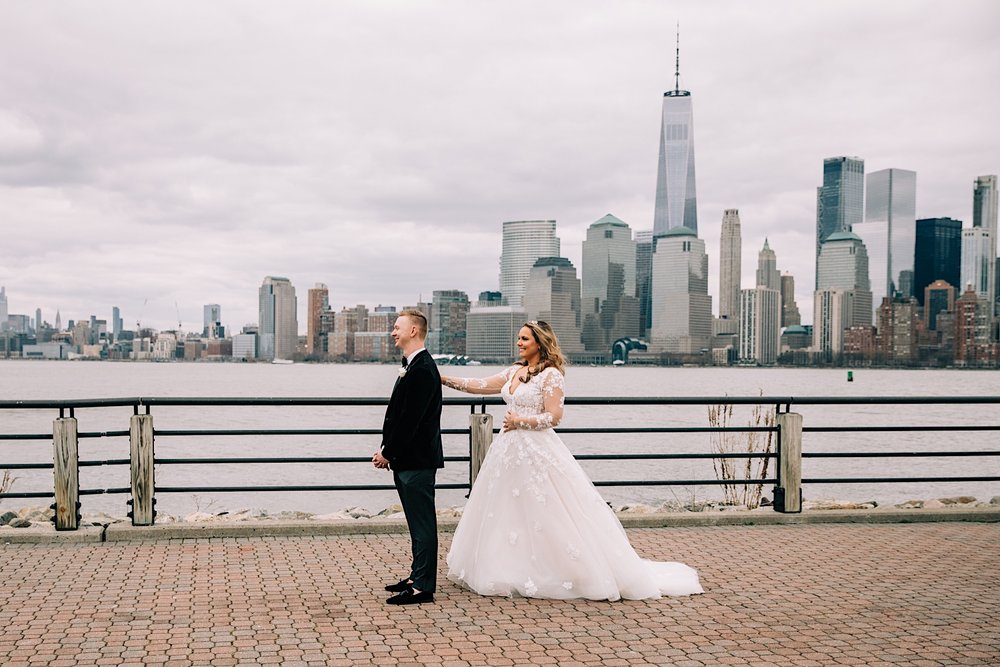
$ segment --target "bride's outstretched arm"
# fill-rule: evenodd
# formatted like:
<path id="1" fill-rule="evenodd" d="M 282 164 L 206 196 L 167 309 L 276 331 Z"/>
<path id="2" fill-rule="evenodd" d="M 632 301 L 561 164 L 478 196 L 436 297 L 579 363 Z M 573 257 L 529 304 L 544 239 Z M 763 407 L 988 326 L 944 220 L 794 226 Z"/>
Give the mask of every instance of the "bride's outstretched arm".
<path id="1" fill-rule="evenodd" d="M 508 379 L 508 370 L 496 375 L 485 378 L 463 378 L 451 377 L 442 375 L 441 380 L 442 384 L 451 388 L 468 393 L 477 394 L 498 394 Z"/>

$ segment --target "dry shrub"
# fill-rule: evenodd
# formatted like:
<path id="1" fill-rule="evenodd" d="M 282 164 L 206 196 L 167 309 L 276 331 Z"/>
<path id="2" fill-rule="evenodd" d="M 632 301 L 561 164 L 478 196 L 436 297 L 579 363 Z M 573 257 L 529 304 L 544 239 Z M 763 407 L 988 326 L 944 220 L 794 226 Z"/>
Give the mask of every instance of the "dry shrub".
<path id="1" fill-rule="evenodd" d="M 0 478 L 0 494 L 5 494 L 10 490 L 17 478 L 12 476 L 10 470 L 4 470 L 2 478 Z"/>
<path id="2" fill-rule="evenodd" d="M 767 478 L 770 460 L 766 456 L 773 451 L 774 431 L 749 431 L 745 432 L 716 432 L 710 434 L 712 451 L 718 454 L 758 454 L 766 457 L 729 458 L 713 458 L 713 468 L 718 479 L 723 481 L 722 488 L 724 503 L 731 505 L 741 505 L 753 510 L 760 506 L 763 489 L 763 480 Z M 708 405 L 708 422 L 712 428 L 730 428 L 732 423 L 734 406 L 730 404 Z M 757 403 L 753 408 L 748 423 L 748 427 L 773 427 L 776 421 L 775 406 L 765 407 Z"/>

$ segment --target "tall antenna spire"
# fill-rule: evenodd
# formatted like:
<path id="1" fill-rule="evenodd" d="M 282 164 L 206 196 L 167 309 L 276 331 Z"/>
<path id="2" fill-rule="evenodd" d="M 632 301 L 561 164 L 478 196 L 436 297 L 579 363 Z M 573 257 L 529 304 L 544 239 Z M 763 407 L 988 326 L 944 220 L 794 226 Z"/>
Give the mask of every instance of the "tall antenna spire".
<path id="1" fill-rule="evenodd" d="M 676 44 L 675 67 L 675 93 L 679 93 L 680 89 L 679 88 L 679 22 L 677 23 Z"/>

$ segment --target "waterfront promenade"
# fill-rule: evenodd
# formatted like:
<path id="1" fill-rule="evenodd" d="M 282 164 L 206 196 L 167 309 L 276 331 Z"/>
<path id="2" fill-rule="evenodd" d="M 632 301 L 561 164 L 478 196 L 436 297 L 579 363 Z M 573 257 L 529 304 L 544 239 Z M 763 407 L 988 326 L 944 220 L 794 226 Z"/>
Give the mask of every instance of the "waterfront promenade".
<path id="1" fill-rule="evenodd" d="M 649 559 L 685 561 L 699 570 L 706 594 L 687 598 L 609 602 L 484 598 L 456 588 L 442 576 L 436 604 L 399 608 L 385 606 L 382 585 L 406 572 L 409 542 L 403 533 L 232 537 L 165 538 L 98 542 L 50 540 L 34 544 L 0 544 L 0 580 L 6 592 L 0 611 L 0 666 L 13 667 L 96 665 L 160 665 L 167 667 L 214 665 L 507 665 L 765 665 L 805 667 L 831 665 L 1000 665 L 1000 522 L 941 522 L 937 523 L 867 523 L 629 528 L 629 535 L 638 552 Z M 450 545 L 451 533 L 442 532 L 442 555 Z"/>

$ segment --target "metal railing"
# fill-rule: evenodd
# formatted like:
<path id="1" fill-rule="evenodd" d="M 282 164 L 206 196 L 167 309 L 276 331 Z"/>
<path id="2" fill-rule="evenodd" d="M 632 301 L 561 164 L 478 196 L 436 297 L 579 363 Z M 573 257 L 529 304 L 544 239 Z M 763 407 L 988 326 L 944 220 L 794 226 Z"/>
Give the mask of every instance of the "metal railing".
<path id="1" fill-rule="evenodd" d="M 102 494 L 132 494 L 130 515 L 137 526 L 154 523 L 155 494 L 299 491 L 378 491 L 395 489 L 391 484 L 292 484 L 225 486 L 169 486 L 153 484 L 153 466 L 239 464 L 338 464 L 371 462 L 368 456 L 316 456 L 154 457 L 153 440 L 180 437 L 294 436 L 378 436 L 380 428 L 227 428 L 153 429 L 152 412 L 157 408 L 226 407 L 270 407 L 287 408 L 313 406 L 382 407 L 389 401 L 384 398 L 198 398 L 140 397 L 133 398 L 38 401 L 0 401 L 0 412 L 12 410 L 59 410 L 52 433 L 0 433 L 0 441 L 53 440 L 53 462 L 5 463 L 0 449 L 0 470 L 54 469 L 54 491 L 3 492 L 0 498 L 55 498 L 56 528 L 75 529 L 80 521 L 78 496 Z M 802 459 L 925 457 L 1000 457 L 1000 450 L 801 452 L 802 433 L 939 431 L 943 432 L 1000 431 L 1000 424 L 952 425 L 802 426 L 801 416 L 792 412 L 793 406 L 849 405 L 1000 405 L 999 396 L 931 397 L 724 397 L 568 397 L 566 405 L 601 406 L 678 406 L 757 405 L 773 407 L 777 418 L 774 426 L 697 427 L 632 426 L 557 428 L 561 435 L 585 434 L 620 435 L 687 433 L 771 433 L 777 441 L 774 453 L 692 452 L 597 453 L 575 455 L 580 461 L 606 461 L 751 459 L 776 461 L 775 476 L 756 479 L 660 479 L 594 480 L 594 485 L 624 487 L 774 484 L 774 510 L 785 512 L 801 512 L 801 485 L 835 483 L 966 482 L 1000 481 L 1000 470 L 987 467 L 985 474 L 956 476 L 885 476 L 801 478 Z M 437 484 L 439 489 L 470 489 L 495 430 L 486 408 L 503 404 L 499 397 L 444 398 L 444 406 L 469 408 L 469 428 L 443 428 L 443 436 L 467 435 L 470 455 L 446 456 L 446 464 L 469 464 L 469 482 Z M 76 432 L 76 410 L 130 406 L 133 412 L 129 430 Z M 78 439 L 129 437 L 131 451 L 128 459 L 77 460 Z M 131 465 L 131 487 L 79 488 L 79 468 Z"/>

